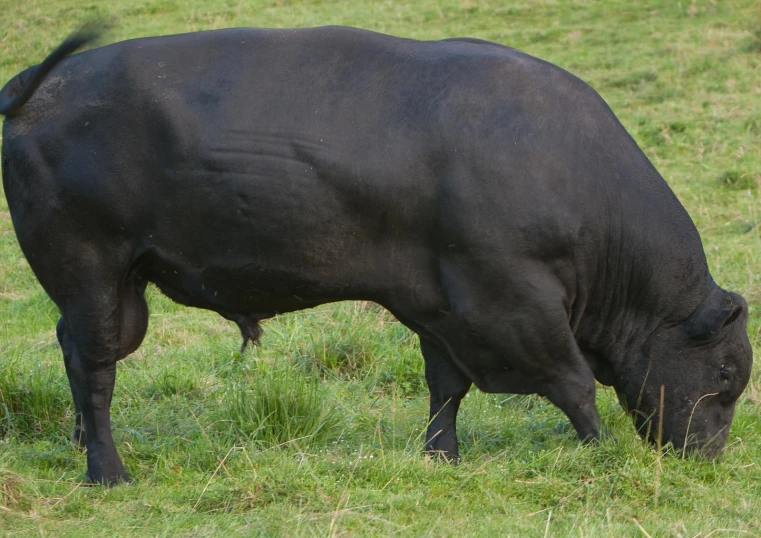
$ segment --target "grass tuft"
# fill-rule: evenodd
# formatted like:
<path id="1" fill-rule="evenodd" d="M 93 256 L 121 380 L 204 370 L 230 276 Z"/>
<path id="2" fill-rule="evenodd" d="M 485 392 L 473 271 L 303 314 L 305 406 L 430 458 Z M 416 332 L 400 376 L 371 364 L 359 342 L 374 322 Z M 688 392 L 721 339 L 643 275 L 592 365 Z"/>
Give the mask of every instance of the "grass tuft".
<path id="1" fill-rule="evenodd" d="M 749 53 L 761 53 L 761 26 L 748 31 L 748 37 L 745 42 L 740 49 L 742 52 Z"/>
<path id="2" fill-rule="evenodd" d="M 718 178 L 719 184 L 727 188 L 739 190 L 758 190 L 758 182 L 756 176 L 751 173 L 746 173 L 735 170 L 729 170 L 722 173 Z"/>
<path id="3" fill-rule="evenodd" d="M 68 383 L 63 373 L 50 368 L 45 365 L 38 365 L 27 370 L 18 367 L 18 361 L 6 356 L 0 364 L 0 438 L 13 434 L 24 437 L 37 437 L 50 435 L 56 431 L 69 414 L 70 398 Z"/>
<path id="4" fill-rule="evenodd" d="M 192 374 L 186 370 L 174 368 L 174 371 L 170 370 L 164 371 L 160 376 L 156 378 L 146 387 L 144 392 L 147 397 L 169 397 L 177 395 L 184 396 L 191 396 L 198 389 L 196 380 Z"/>
<path id="5" fill-rule="evenodd" d="M 292 442 L 307 444 L 318 440 L 339 424 L 339 416 L 324 387 L 315 376 L 310 376 L 290 365 L 278 366 L 262 364 L 246 373 L 245 380 L 234 384 L 224 395 L 225 417 L 231 421 L 239 435 L 246 439 L 260 441 L 267 445 L 280 445 Z"/>

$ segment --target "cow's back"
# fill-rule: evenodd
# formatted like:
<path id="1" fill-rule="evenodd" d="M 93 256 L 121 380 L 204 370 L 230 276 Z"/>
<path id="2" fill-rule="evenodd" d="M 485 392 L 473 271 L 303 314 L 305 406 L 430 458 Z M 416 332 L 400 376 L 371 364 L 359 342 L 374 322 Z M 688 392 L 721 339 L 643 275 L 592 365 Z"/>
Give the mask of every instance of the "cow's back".
<path id="1" fill-rule="evenodd" d="M 110 229 L 128 230 L 135 249 L 174 259 L 174 264 L 202 267 L 216 280 L 224 280 L 244 266 L 270 278 L 263 285 L 291 292 L 296 281 L 317 289 L 319 298 L 382 295 L 421 286 L 410 279 L 431 282 L 442 259 L 456 258 L 503 263 L 521 257 L 568 264 L 564 271 L 590 270 L 607 249 L 608 219 L 628 192 L 639 206 L 651 203 L 639 196 L 642 181 L 656 200 L 674 197 L 598 95 L 585 84 L 559 68 L 504 46 L 463 41 L 419 42 L 353 29 L 329 27 L 303 30 L 235 29 L 126 41 L 73 56 L 61 63 L 16 118 L 6 121 L 6 145 L 33 143 L 56 174 L 48 190 L 63 191 L 81 208 L 102 208 L 96 218 Z"/>

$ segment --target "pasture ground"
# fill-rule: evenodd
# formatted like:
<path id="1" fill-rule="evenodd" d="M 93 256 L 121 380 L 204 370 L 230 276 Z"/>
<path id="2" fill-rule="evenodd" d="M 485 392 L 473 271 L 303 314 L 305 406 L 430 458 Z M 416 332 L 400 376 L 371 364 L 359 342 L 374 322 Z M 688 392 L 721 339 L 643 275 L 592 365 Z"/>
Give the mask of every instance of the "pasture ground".
<path id="1" fill-rule="evenodd" d="M 460 412 L 461 466 L 437 465 L 420 455 L 428 410 L 423 365 L 416 339 L 384 310 L 367 303 L 336 304 L 267 321 L 261 347 L 240 354 L 237 328 L 216 315 L 177 306 L 150 288 L 151 323 L 142 349 L 120 364 L 112 411 L 116 441 L 134 484 L 110 489 L 82 485 L 86 457 L 71 447 L 72 404 L 54 329 L 58 315 L 20 254 L 5 201 L 0 195 L 0 535 L 99 536 L 558 536 L 761 536 L 761 376 L 758 368 L 738 406 L 725 457 L 720 462 L 686 461 L 643 445 L 609 389 L 599 388 L 599 410 L 616 440 L 582 448 L 563 414 L 541 398 L 469 393 Z M 307 26 L 341 23 L 424 40 L 467 35 L 505 43 L 558 64 L 587 81 L 602 94 L 684 203 L 701 232 L 716 282 L 745 295 L 751 306 L 750 336 L 758 354 L 761 298 L 761 153 L 761 3 L 757 0 L 556 0 L 378 0 L 251 0 L 111 0 L 0 0 L 0 83 L 44 57 L 78 23 L 97 14 L 114 17 L 110 40 L 233 26 Z"/>

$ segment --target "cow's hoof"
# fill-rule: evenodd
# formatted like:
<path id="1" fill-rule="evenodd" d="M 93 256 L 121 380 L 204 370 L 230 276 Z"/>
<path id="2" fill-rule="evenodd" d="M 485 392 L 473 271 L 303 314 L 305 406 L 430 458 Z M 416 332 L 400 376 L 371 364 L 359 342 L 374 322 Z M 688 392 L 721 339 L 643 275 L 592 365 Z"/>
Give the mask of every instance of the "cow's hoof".
<path id="1" fill-rule="evenodd" d="M 600 441 L 600 435 L 601 435 L 599 430 L 591 430 L 584 432 L 577 432 L 578 438 L 583 445 L 598 445 Z"/>
<path id="2" fill-rule="evenodd" d="M 599 437 L 595 436 L 587 436 L 585 437 L 580 439 L 581 444 L 585 446 L 595 446 L 599 445 L 600 441 Z"/>
<path id="3" fill-rule="evenodd" d="M 89 470 L 85 476 L 85 481 L 88 485 L 97 486 L 102 485 L 110 488 L 122 484 L 128 484 L 132 482 L 132 480 L 126 473 L 117 475 L 98 477 L 92 477 Z"/>
<path id="4" fill-rule="evenodd" d="M 428 449 L 425 451 L 425 455 L 435 461 L 447 463 L 451 464 L 456 465 L 460 463 L 461 459 L 458 453 L 454 453 L 450 451 L 442 450 L 438 450 Z"/>

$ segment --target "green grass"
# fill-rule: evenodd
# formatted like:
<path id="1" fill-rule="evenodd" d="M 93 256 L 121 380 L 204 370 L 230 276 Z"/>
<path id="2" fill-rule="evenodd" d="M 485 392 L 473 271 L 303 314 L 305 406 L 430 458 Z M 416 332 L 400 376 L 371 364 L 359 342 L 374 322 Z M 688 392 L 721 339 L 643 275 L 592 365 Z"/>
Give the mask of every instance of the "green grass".
<path id="1" fill-rule="evenodd" d="M 135 484 L 110 489 L 83 486 L 85 457 L 68 443 L 73 420 L 68 386 L 54 332 L 57 312 L 40 288 L 18 249 L 4 198 L 0 197 L 0 535 L 124 536 L 386 536 L 761 536 L 761 376 L 757 369 L 739 405 L 724 458 L 719 463 L 662 457 L 640 442 L 609 389 L 599 389 L 602 419 L 615 438 L 582 448 L 563 414 L 541 398 L 470 393 L 463 403 L 459 420 L 463 462 L 460 466 L 440 465 L 420 455 L 428 408 L 422 361 L 416 339 L 385 311 L 367 303 L 337 304 L 267 321 L 261 346 L 240 355 L 238 329 L 213 314 L 179 307 L 150 288 L 151 324 L 144 346 L 119 366 L 112 421 L 118 447 Z M 110 40 L 232 26 L 301 26 L 347 24 L 420 39 L 469 35 L 508 44 L 553 62 L 582 77 L 601 93 L 679 196 L 701 231 L 713 275 L 721 285 L 744 294 L 751 303 L 750 336 L 757 353 L 761 347 L 761 203 L 761 3 L 757 0 L 539 1 L 459 0 L 195 1 L 0 0 L 0 83 L 44 57 L 77 24 L 96 15 L 112 18 Z"/>

